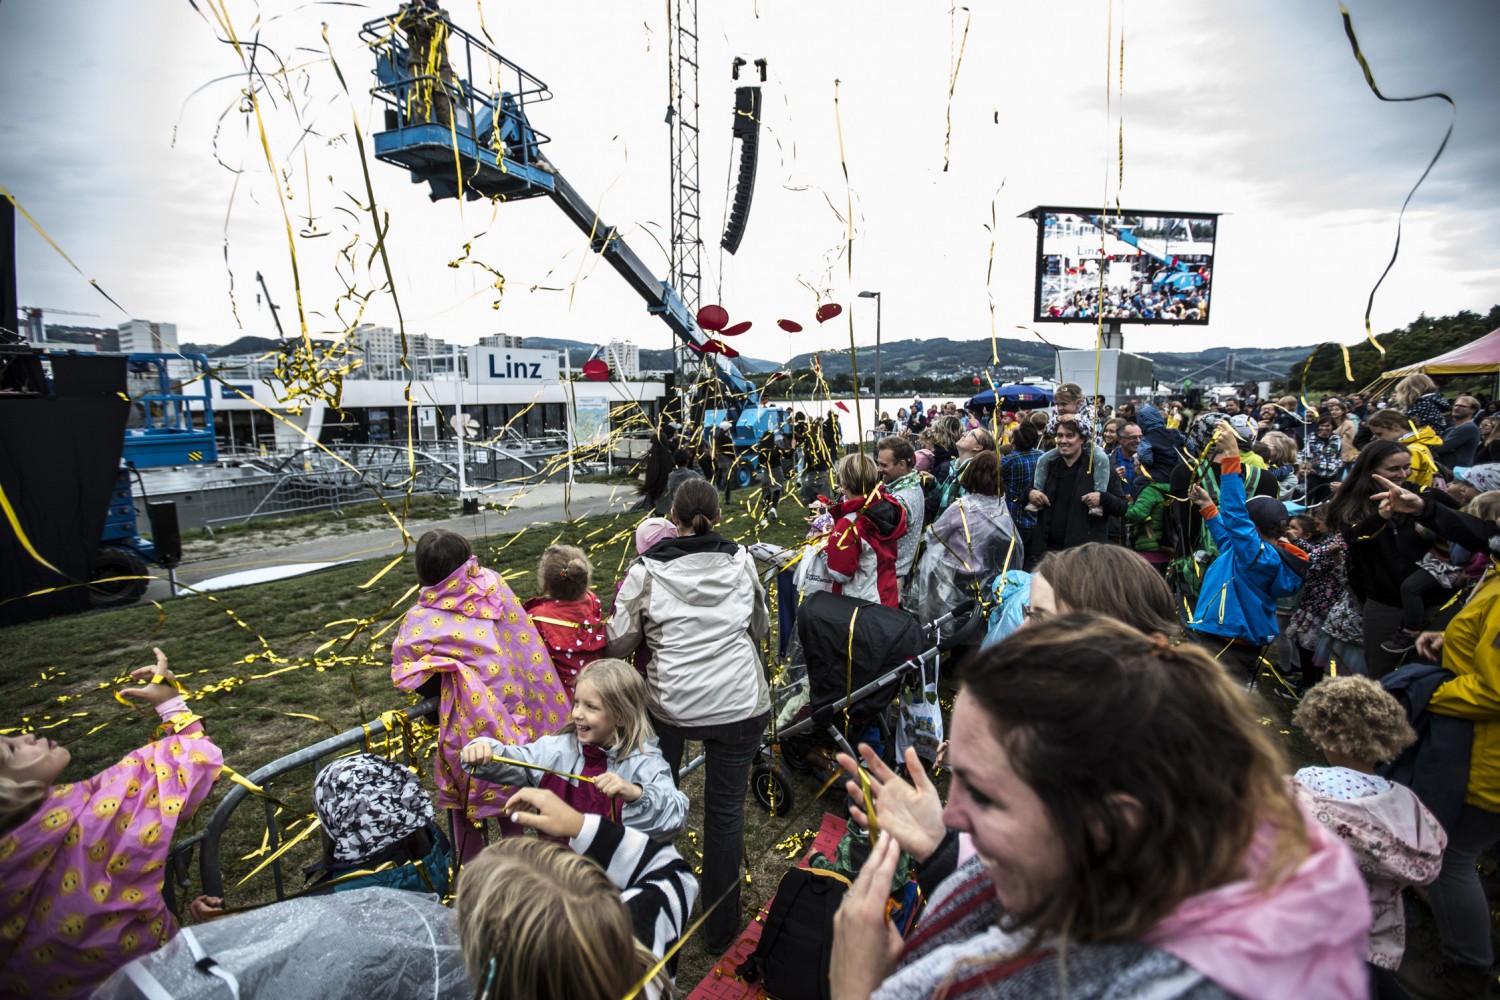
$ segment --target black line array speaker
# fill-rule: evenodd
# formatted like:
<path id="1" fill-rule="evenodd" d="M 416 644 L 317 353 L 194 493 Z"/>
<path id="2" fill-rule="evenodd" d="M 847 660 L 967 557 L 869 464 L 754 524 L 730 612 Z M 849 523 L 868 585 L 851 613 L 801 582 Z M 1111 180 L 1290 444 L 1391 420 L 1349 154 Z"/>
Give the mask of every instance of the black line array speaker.
<path id="1" fill-rule="evenodd" d="M 739 249 L 747 222 L 757 173 L 759 136 L 762 102 L 762 92 L 759 86 L 742 86 L 736 88 L 733 134 L 741 143 L 738 175 L 729 220 L 720 244 L 732 255 Z"/>

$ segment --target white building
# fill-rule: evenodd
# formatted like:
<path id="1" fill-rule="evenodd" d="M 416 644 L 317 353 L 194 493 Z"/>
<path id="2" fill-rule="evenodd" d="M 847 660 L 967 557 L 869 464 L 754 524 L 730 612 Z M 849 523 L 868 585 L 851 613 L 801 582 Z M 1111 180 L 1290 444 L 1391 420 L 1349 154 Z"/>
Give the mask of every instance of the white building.
<path id="1" fill-rule="evenodd" d="M 390 327 L 365 324 L 358 327 L 350 334 L 351 344 L 363 359 L 363 365 L 352 374 L 358 379 L 402 379 L 408 372 L 402 365 L 402 339 L 399 331 Z M 435 355 L 447 356 L 450 351 L 449 345 L 441 339 L 424 334 L 408 332 L 406 336 L 406 354 L 413 373 L 420 378 L 434 369 L 449 370 L 452 361 L 432 362 Z"/>
<path id="2" fill-rule="evenodd" d="M 614 378 L 621 380 L 632 380 L 641 378 L 639 349 L 636 344 L 628 342 L 612 341 L 604 349 L 604 358 L 610 366 Z"/>
<path id="3" fill-rule="evenodd" d="M 118 327 L 120 351 L 124 353 L 177 353 L 179 349 L 177 330 L 175 324 L 132 319 Z"/>
<path id="4" fill-rule="evenodd" d="M 479 338 L 478 344 L 482 346 L 504 348 L 520 348 L 524 347 L 522 335 L 501 334 L 486 335 Z"/>

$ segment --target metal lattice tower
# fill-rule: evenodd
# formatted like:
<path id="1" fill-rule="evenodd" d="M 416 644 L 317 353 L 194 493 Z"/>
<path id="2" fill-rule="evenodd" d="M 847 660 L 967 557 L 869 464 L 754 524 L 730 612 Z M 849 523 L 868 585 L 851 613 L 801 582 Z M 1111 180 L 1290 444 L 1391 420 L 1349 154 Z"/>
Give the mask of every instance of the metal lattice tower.
<path id="1" fill-rule="evenodd" d="M 695 315 L 700 305 L 702 285 L 701 197 L 699 159 L 699 81 L 697 0 L 676 0 L 675 54 L 671 60 L 673 105 L 669 112 L 671 168 L 671 218 L 670 281 L 691 314 Z M 696 366 L 698 358 L 685 349 L 678 349 L 678 369 L 685 370 Z"/>

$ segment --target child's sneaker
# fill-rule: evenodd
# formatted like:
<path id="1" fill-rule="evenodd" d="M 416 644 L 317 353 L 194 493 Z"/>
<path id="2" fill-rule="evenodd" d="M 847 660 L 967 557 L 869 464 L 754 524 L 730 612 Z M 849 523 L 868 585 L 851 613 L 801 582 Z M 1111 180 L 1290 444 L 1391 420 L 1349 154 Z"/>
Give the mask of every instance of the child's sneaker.
<path id="1" fill-rule="evenodd" d="M 1414 648 L 1419 633 L 1401 628 L 1381 644 L 1381 648 L 1388 653 L 1396 654 L 1408 652 Z"/>

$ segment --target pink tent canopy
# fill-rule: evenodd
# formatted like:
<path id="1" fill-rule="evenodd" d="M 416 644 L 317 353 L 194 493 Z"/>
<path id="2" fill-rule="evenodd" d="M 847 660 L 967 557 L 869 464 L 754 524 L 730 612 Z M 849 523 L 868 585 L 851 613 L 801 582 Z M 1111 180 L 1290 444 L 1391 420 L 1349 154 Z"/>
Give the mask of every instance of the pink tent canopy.
<path id="1" fill-rule="evenodd" d="M 1430 375 L 1441 375 L 1487 373 L 1500 373 L 1500 328 L 1465 345 L 1430 359 L 1383 373 L 1382 378 L 1398 378 L 1420 372 Z"/>

